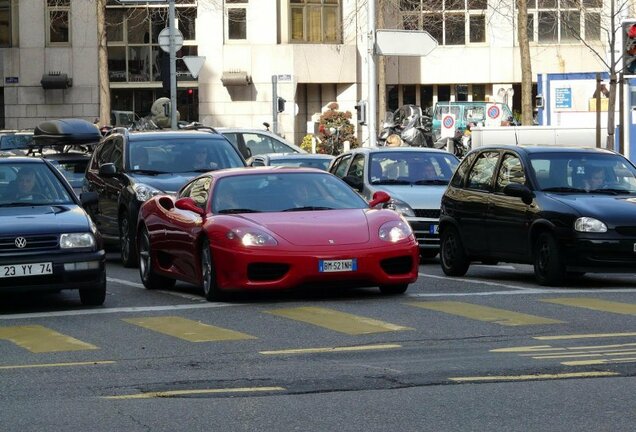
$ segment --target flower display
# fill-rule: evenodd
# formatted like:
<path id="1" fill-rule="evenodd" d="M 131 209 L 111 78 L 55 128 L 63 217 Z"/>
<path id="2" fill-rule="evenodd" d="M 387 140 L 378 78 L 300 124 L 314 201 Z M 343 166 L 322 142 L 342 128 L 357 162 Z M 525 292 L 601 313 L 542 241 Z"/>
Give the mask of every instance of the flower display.
<path id="1" fill-rule="evenodd" d="M 359 142 L 355 134 L 355 128 L 351 121 L 352 115 L 350 111 L 339 111 L 339 105 L 333 101 L 327 106 L 327 110 L 320 115 L 317 138 L 316 153 L 336 155 L 341 154 L 344 148 L 344 143 L 348 140 L 350 148 L 355 148 L 359 146 Z"/>

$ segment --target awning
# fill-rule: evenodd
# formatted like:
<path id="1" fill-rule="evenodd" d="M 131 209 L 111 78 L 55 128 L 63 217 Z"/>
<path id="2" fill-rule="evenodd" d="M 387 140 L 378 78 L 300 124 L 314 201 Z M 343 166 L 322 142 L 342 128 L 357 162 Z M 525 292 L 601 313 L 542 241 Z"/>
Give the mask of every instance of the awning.
<path id="1" fill-rule="evenodd" d="M 246 71 L 224 71 L 222 75 L 221 80 L 224 86 L 246 86 L 251 84 L 252 82 L 251 78 Z"/>

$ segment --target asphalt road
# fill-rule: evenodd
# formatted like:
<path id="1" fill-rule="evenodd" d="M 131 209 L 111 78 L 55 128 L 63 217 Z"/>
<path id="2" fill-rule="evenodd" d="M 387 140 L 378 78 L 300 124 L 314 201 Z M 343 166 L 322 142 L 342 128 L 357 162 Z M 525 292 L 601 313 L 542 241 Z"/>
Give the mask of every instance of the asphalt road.
<path id="1" fill-rule="evenodd" d="M 465 278 L 445 278 L 436 259 L 421 264 L 419 280 L 403 296 L 382 296 L 376 288 L 349 290 L 322 289 L 239 295 L 224 303 L 206 303 L 196 288 L 182 283 L 170 290 L 146 291 L 139 282 L 138 270 L 122 268 L 114 254 L 108 263 L 108 294 L 104 307 L 83 308 L 76 293 L 0 297 L 0 431 L 190 431 L 207 430 L 230 431 L 430 431 L 603 431 L 632 430 L 636 417 L 633 394 L 636 387 L 636 283 L 633 275 L 591 274 L 564 287 L 547 289 L 536 285 L 529 265 L 472 266 Z"/>

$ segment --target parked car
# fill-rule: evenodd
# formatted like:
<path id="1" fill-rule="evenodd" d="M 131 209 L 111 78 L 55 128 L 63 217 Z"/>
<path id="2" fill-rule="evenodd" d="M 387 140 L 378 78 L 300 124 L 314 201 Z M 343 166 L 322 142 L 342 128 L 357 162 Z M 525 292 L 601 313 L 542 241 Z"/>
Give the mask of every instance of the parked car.
<path id="1" fill-rule="evenodd" d="M 123 128 L 117 128 L 112 130 L 95 149 L 86 172 L 83 190 L 97 192 L 99 196 L 98 203 L 87 208 L 107 243 L 119 245 L 122 263 L 130 268 L 137 264 L 136 233 L 135 228 L 140 205 L 153 196 L 162 193 L 175 194 L 183 184 L 200 173 L 220 168 L 245 167 L 245 162 L 238 150 L 224 137 L 208 128 L 200 130 L 180 130 L 130 131 Z"/>
<path id="2" fill-rule="evenodd" d="M 83 202 L 74 194 L 70 185 L 58 170 L 49 162 L 40 158 L 24 157 L 0 158 L 0 292 L 54 291 L 65 289 L 79 289 L 80 301 L 85 305 L 100 305 L 104 303 L 106 291 L 105 254 L 100 234 L 82 207 L 97 198 L 90 194 L 82 196 Z"/>
<path id="3" fill-rule="evenodd" d="M 636 263 L 636 169 L 632 163 L 620 154 L 602 149 L 530 146 L 491 146 L 474 150 L 463 160 L 443 197 L 440 222 L 441 242 L 441 265 L 444 272 L 451 276 L 464 276 L 473 260 L 487 263 L 506 262 L 533 264 L 536 280 L 543 285 L 559 285 L 569 276 L 580 276 L 587 272 L 633 272 Z M 605 176 L 606 183 L 595 183 L 597 176 Z"/>
<path id="4" fill-rule="evenodd" d="M 224 127 L 215 127 L 214 129 L 223 135 L 238 148 L 245 159 L 250 157 L 267 153 L 307 153 L 305 150 L 293 144 L 288 142 L 278 135 L 273 133 L 268 130 Z"/>
<path id="5" fill-rule="evenodd" d="M 342 181 L 324 171 L 309 168 L 261 167 L 247 170 L 224 170 L 206 173 L 189 182 L 175 196 L 159 195 L 145 202 L 140 211 L 137 236 L 142 283 L 149 289 L 170 285 L 177 279 L 201 286 L 207 300 L 220 299 L 227 291 L 240 290 L 286 289 L 309 283 L 329 285 L 345 281 L 347 285 L 378 286 L 383 294 L 397 294 L 405 292 L 409 284 L 417 280 L 418 262 L 418 246 L 409 225 L 393 211 L 370 209 L 389 200 L 388 194 L 379 191 L 369 204 Z"/>
<path id="6" fill-rule="evenodd" d="M 257 166 L 272 166 L 305 167 L 317 168 L 324 170 L 328 170 L 330 163 L 336 158 L 332 155 L 322 154 L 300 153 L 284 154 L 275 153 L 271 154 L 264 154 L 251 157 L 247 161 L 248 166 L 256 167 Z"/>
<path id="7" fill-rule="evenodd" d="M 416 147 L 385 147 L 369 148 L 355 148 L 339 156 L 333 161 L 329 171 L 342 179 L 366 199 L 370 199 L 376 191 L 386 191 L 392 199 L 383 206 L 392 209 L 403 215 L 411 226 L 419 243 L 421 256 L 425 258 L 434 258 L 439 250 L 439 238 L 438 229 L 441 197 L 459 161 L 453 154 L 440 150 Z"/>
<path id="8" fill-rule="evenodd" d="M 33 130 L 9 130 L 5 131 L 0 131 L 0 156 L 23 156 L 28 154 L 29 146 L 33 140 Z"/>

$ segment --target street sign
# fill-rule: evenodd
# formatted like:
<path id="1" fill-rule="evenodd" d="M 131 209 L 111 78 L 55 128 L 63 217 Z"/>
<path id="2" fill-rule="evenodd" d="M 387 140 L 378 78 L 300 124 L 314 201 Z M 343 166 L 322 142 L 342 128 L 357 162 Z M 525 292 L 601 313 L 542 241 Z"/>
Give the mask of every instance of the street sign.
<path id="1" fill-rule="evenodd" d="M 403 30 L 387 30 L 384 29 L 376 31 L 376 38 L 374 50 L 376 55 L 418 56 L 426 56 L 436 48 L 438 44 L 437 40 L 425 31 Z"/>
<path id="2" fill-rule="evenodd" d="M 170 51 L 170 28 L 166 27 L 159 33 L 158 38 L 158 43 L 163 51 L 169 53 Z M 174 30 L 174 36 L 175 52 L 182 48 L 184 39 L 182 33 L 176 27 Z"/>
<path id="3" fill-rule="evenodd" d="M 183 56 L 182 58 L 188 69 L 193 77 L 193 78 L 197 78 L 202 67 L 205 62 L 206 56 Z"/>
<path id="4" fill-rule="evenodd" d="M 501 126 L 501 118 L 502 112 L 500 108 L 497 104 L 491 104 L 486 106 L 486 122 L 485 126 L 489 127 L 490 126 Z"/>
<path id="5" fill-rule="evenodd" d="M 441 138 L 454 138 L 455 134 L 456 123 L 455 114 L 449 114 L 444 114 L 442 118 L 441 125 Z"/>

